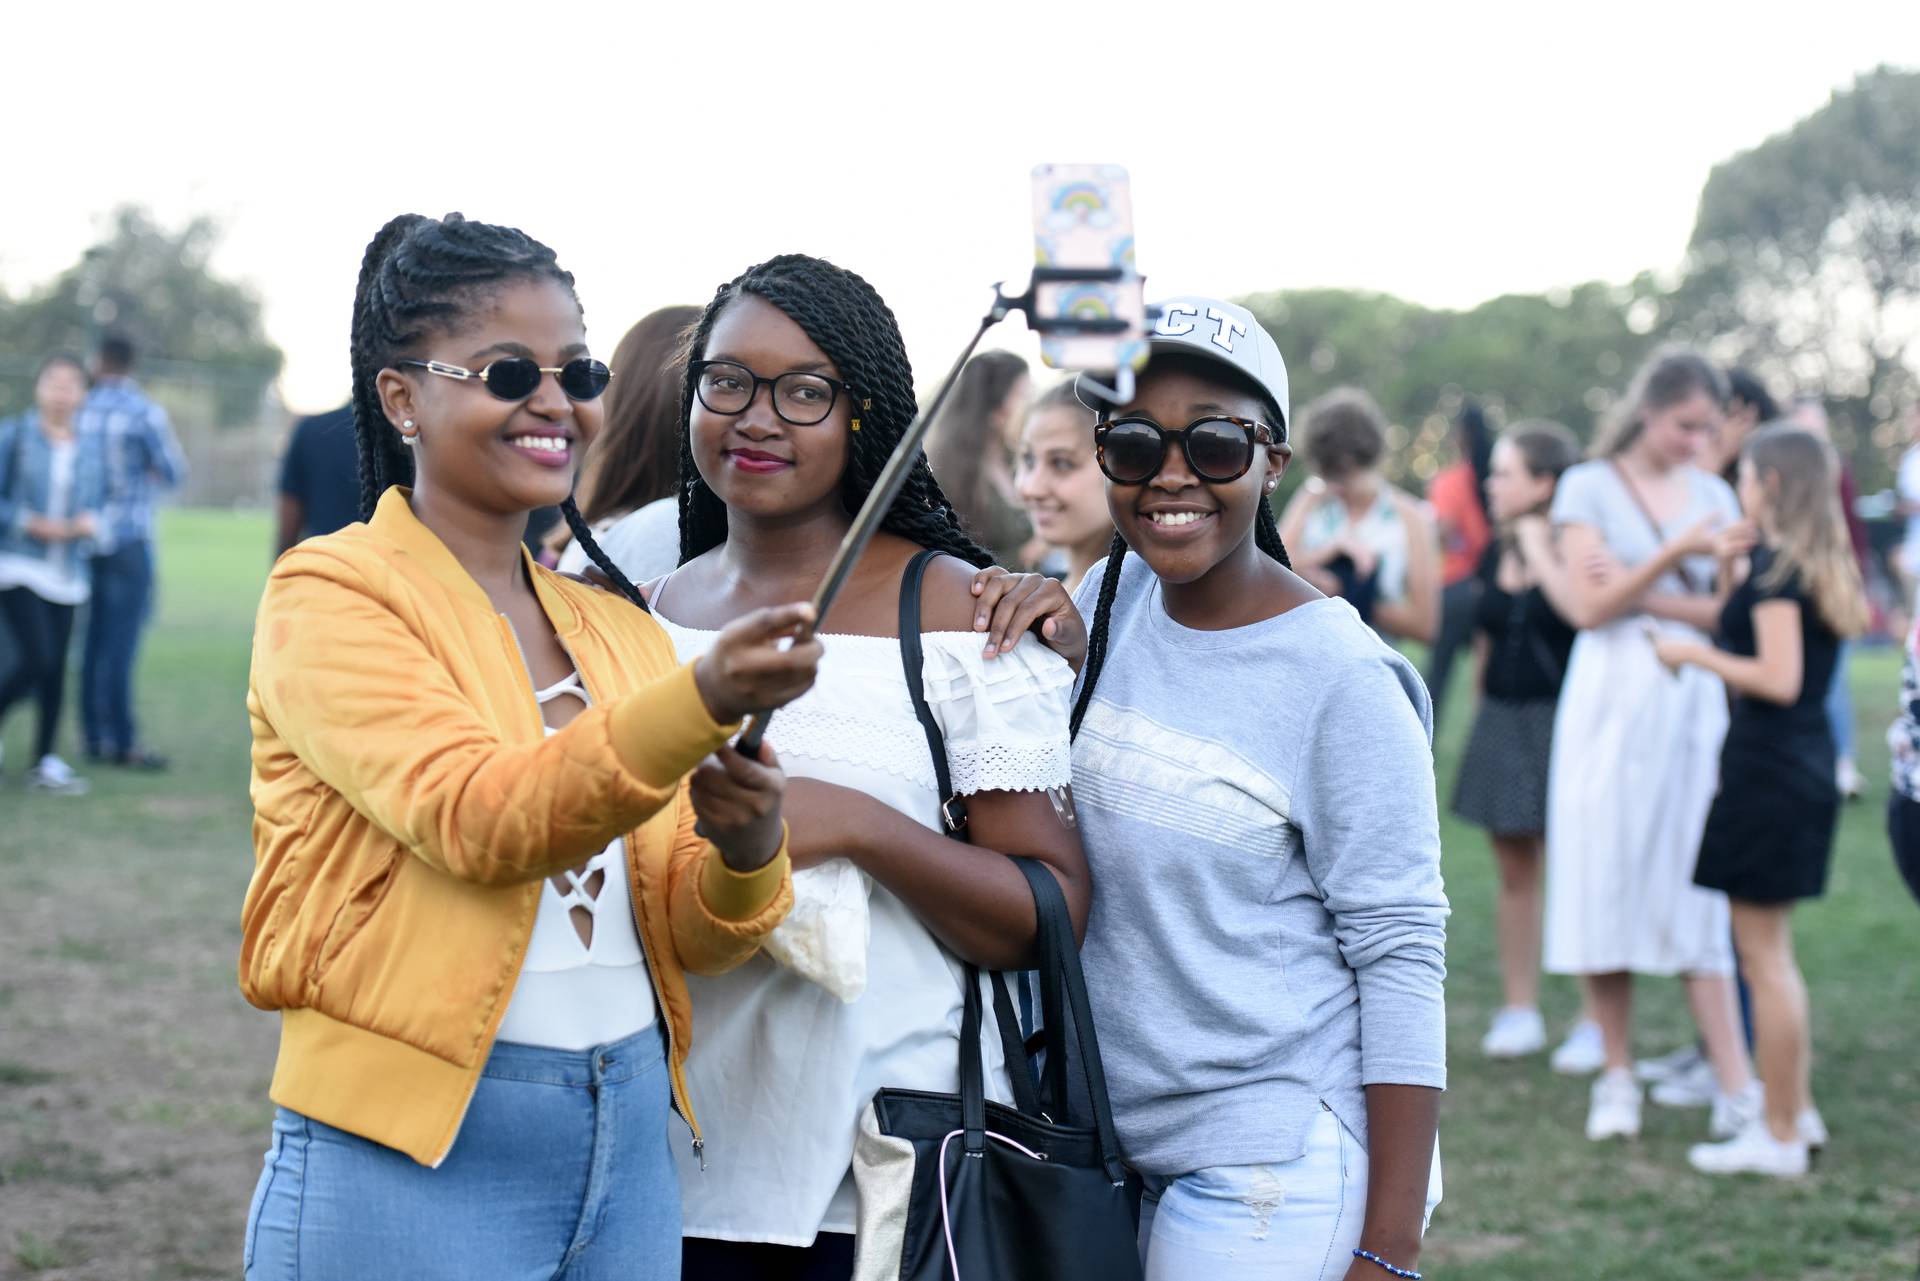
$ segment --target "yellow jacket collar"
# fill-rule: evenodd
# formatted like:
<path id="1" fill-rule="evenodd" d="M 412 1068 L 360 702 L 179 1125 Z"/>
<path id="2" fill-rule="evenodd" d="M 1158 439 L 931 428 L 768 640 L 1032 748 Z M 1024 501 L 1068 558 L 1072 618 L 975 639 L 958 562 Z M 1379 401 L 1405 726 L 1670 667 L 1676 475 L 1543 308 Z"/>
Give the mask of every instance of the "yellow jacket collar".
<path id="1" fill-rule="evenodd" d="M 420 521 L 410 506 L 412 489 L 398 485 L 389 487 L 377 502 L 376 510 L 368 525 L 374 533 L 397 546 L 457 595 L 492 613 L 498 612 L 489 597 L 435 533 Z M 557 632 L 570 635 L 578 626 L 580 617 L 553 582 L 554 575 L 536 562 L 523 544 L 521 551 L 527 574 L 542 607 Z"/>

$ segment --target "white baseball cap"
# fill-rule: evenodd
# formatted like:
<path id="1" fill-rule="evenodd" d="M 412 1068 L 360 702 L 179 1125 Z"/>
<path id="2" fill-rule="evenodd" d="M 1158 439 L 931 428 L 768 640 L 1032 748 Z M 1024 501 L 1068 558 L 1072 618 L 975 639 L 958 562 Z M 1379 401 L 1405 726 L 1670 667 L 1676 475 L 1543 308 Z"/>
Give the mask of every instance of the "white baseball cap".
<path id="1" fill-rule="evenodd" d="M 1291 428 L 1288 373 L 1276 342 L 1248 309 L 1228 301 L 1198 296 L 1179 296 L 1158 303 L 1159 315 L 1150 336 L 1150 356 L 1165 353 L 1180 353 L 1203 358 L 1229 368 L 1263 392 L 1277 410 L 1283 431 Z M 1094 394 L 1083 379 L 1075 384 L 1078 397 L 1097 412 L 1108 407 L 1105 401 Z"/>

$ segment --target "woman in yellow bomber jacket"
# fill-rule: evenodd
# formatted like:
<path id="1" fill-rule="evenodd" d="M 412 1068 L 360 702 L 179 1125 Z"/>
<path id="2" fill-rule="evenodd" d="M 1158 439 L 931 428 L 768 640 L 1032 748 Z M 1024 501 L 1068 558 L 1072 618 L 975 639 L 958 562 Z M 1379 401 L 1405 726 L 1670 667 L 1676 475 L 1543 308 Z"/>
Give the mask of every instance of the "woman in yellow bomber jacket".
<path id="1" fill-rule="evenodd" d="M 750 760 L 725 745 L 745 714 L 791 701 L 810 686 L 820 651 L 805 604 L 758 611 L 698 663 L 682 667 L 639 594 L 598 551 L 569 497 L 580 456 L 600 427 L 598 397 L 612 374 L 588 356 L 574 283 L 547 248 L 513 228 L 409 215 L 391 221 L 369 245 L 356 294 L 352 357 L 366 523 L 299 545 L 275 566 L 258 614 L 250 691 L 256 867 L 244 908 L 240 979 L 249 1002 L 282 1013 L 273 1134 L 248 1219 L 244 1262 L 248 1278 L 677 1277 L 681 1218 L 668 1134 L 675 1110 L 701 1146 L 682 1070 L 692 1030 L 684 972 L 720 973 L 748 959 L 792 903 L 777 761 Z M 530 510 L 556 503 L 627 600 L 541 570 L 519 544 Z"/>

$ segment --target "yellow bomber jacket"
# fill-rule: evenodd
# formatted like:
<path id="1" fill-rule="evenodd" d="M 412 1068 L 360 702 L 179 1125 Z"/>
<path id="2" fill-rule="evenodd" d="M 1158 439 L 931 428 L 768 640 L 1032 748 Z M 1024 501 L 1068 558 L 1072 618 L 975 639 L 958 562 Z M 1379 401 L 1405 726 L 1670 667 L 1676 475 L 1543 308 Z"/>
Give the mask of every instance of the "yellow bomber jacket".
<path id="1" fill-rule="evenodd" d="M 476 582 L 411 511 L 407 490 L 392 488 L 370 522 L 306 542 L 279 558 L 258 609 L 250 681 L 255 867 L 242 912 L 241 990 L 252 1005 L 282 1012 L 281 1042 L 270 1094 L 275 1103 L 437 1165 L 451 1148 L 519 974 L 545 877 L 576 865 L 624 835 L 636 921 L 659 1006 L 668 1023 L 673 1101 L 699 1141 L 683 1073 L 693 1022 L 683 971 L 718 974 L 747 960 L 792 905 L 787 850 L 750 875 L 731 871 L 713 846 L 695 836 L 684 776 L 738 727 L 715 723 L 662 628 L 627 602 L 528 563 L 540 602 L 593 698 L 593 706 L 549 739 L 515 635 Z"/>

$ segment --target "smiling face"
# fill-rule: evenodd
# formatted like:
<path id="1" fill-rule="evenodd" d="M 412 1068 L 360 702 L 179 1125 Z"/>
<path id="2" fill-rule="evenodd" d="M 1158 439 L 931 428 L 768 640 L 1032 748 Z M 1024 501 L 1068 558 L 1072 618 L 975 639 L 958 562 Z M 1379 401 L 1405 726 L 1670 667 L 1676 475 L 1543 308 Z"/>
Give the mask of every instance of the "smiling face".
<path id="1" fill-rule="evenodd" d="M 490 513 L 506 515 L 559 504 L 571 495 L 576 465 L 603 423 L 600 400 L 573 402 L 560 388 L 555 375 L 543 374 L 534 392 L 524 400 L 506 401 L 495 397 L 478 377 L 460 381 L 412 367 L 386 368 L 378 376 L 386 416 L 395 424 L 414 423 L 416 485 Z M 541 279 L 510 282 L 473 302 L 453 330 L 433 333 L 408 356 L 479 371 L 493 361 L 522 356 L 551 369 L 588 354 L 579 306 L 572 293 L 557 281 Z"/>
<path id="2" fill-rule="evenodd" d="M 1670 405 L 1645 411 L 1643 432 L 1645 449 L 1662 466 L 1671 467 L 1693 463 L 1703 448 L 1720 429 L 1724 416 L 1721 405 L 1705 391 L 1695 390 L 1686 397 Z"/>
<path id="3" fill-rule="evenodd" d="M 689 423 L 693 460 L 702 479 L 730 510 L 775 519 L 825 511 L 846 513 L 839 489 L 847 465 L 851 410 L 848 395 L 836 395 L 830 412 L 820 422 L 797 427 L 774 412 L 771 387 L 759 386 L 745 410 L 731 414 L 716 413 L 695 397 Z M 744 293 L 724 307 L 711 328 L 701 359 L 733 362 L 768 380 L 793 371 L 841 379 L 842 373 L 796 322 L 766 299 Z"/>
<path id="4" fill-rule="evenodd" d="M 1087 410 L 1072 406 L 1053 406 L 1034 410 L 1028 417 L 1017 455 L 1016 489 L 1038 537 L 1049 545 L 1074 551 L 1090 544 L 1103 548 L 1112 534 L 1103 478 L 1095 461 L 1092 416 Z"/>
<path id="5" fill-rule="evenodd" d="M 1235 481 L 1218 484 L 1197 479 L 1178 444 L 1170 444 L 1159 472 L 1142 485 L 1107 484 L 1108 508 L 1116 529 L 1165 583 L 1190 584 L 1251 543 L 1257 512 L 1284 473 L 1291 451 L 1286 445 L 1257 445 L 1251 467 Z M 1112 416 L 1145 416 L 1167 430 L 1180 430 L 1199 417 L 1227 415 L 1269 422 L 1270 415 L 1259 397 L 1221 378 L 1211 377 L 1195 362 L 1176 362 L 1162 358 L 1149 366 L 1138 381 L 1135 398 Z"/>

